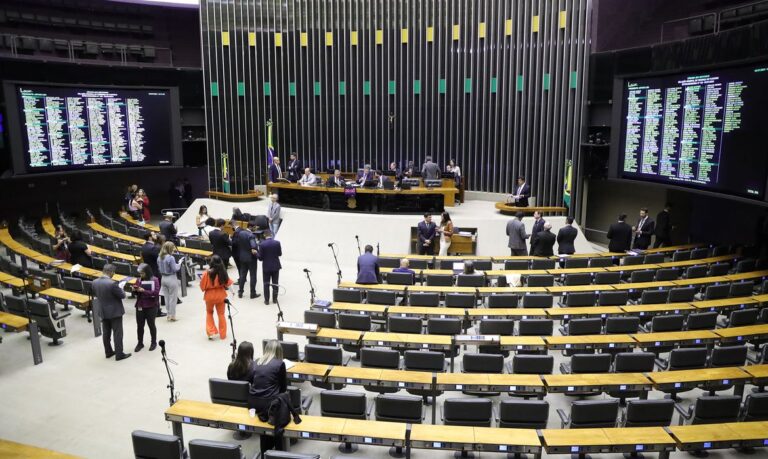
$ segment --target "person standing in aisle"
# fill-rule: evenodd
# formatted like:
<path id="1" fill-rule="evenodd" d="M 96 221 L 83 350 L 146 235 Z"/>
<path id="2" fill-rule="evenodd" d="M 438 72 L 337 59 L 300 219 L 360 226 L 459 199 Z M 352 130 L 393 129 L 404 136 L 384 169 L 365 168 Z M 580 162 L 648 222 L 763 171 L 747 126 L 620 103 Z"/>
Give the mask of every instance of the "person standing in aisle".
<path id="1" fill-rule="evenodd" d="M 439 256 L 448 256 L 448 250 L 451 245 L 451 240 L 454 230 L 454 226 L 452 222 L 451 218 L 448 212 L 442 212 L 441 219 L 440 228 L 438 232 L 440 235 L 440 239 Z"/>
<path id="2" fill-rule="evenodd" d="M 280 261 L 282 254 L 281 243 L 273 238 L 269 231 L 263 233 L 264 239 L 259 245 L 258 258 L 262 263 L 263 288 L 265 305 L 270 305 L 270 286 L 272 291 L 272 300 L 277 301 L 279 278 L 279 274 L 282 267 Z"/>
<path id="3" fill-rule="evenodd" d="M 277 194 L 270 194 L 270 203 L 268 206 L 267 216 L 269 223 L 269 228 L 272 234 L 275 238 L 281 223 L 281 207 L 278 202 L 278 198 Z"/>
<path id="4" fill-rule="evenodd" d="M 177 262 L 173 255 L 176 251 L 176 245 L 172 242 L 168 241 L 163 244 L 158 257 L 158 266 L 161 277 L 161 288 L 160 293 L 164 298 L 167 309 L 167 321 L 177 321 L 176 310 L 180 289 L 180 282 L 176 274 L 182 269 L 182 264 Z"/>
<path id="5" fill-rule="evenodd" d="M 204 293 L 204 299 L 206 306 L 206 332 L 209 340 L 213 340 L 218 335 L 221 340 L 226 339 L 227 333 L 227 325 L 225 315 L 225 304 L 227 297 L 227 289 L 234 283 L 228 276 L 223 260 L 217 255 L 213 255 L 210 260 L 209 267 L 203 274 L 200 281 L 200 288 Z M 213 315 L 215 309 L 218 319 L 218 329 L 216 326 Z"/>
<path id="6" fill-rule="evenodd" d="M 123 352 L 123 317 L 125 310 L 122 301 L 125 297 L 125 293 L 118 283 L 112 279 L 116 271 L 115 265 L 107 264 L 102 268 L 102 275 L 93 281 L 92 288 L 93 294 L 98 303 L 98 311 L 95 315 L 100 316 L 103 332 L 102 336 L 106 359 L 114 356 L 117 361 L 129 358 L 132 354 Z M 114 348 L 111 341 L 114 337 Z"/>
<path id="7" fill-rule="evenodd" d="M 144 325 L 146 324 L 150 331 L 151 340 L 150 344 L 149 351 L 154 351 L 157 346 L 157 333 L 155 321 L 159 310 L 159 303 L 160 283 L 159 279 L 155 277 L 149 264 L 143 262 L 138 268 L 139 278 L 133 289 L 136 295 L 136 302 L 137 344 L 133 352 L 140 352 L 144 347 L 143 341 L 144 333 Z"/>
<path id="8" fill-rule="evenodd" d="M 246 282 L 250 274 L 250 298 L 254 299 L 262 296 L 256 292 L 258 260 L 258 246 L 252 229 L 254 229 L 254 221 L 249 223 L 249 229 L 242 229 L 236 232 L 233 241 L 233 248 L 236 248 L 236 263 L 239 263 L 238 298 L 242 298 Z"/>

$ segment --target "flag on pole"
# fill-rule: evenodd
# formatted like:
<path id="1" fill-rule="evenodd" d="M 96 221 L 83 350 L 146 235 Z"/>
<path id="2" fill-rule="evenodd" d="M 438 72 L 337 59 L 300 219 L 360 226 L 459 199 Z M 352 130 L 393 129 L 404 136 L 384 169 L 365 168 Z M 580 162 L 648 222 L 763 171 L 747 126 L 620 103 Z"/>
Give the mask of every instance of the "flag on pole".
<path id="1" fill-rule="evenodd" d="M 222 181 L 222 191 L 226 193 L 230 193 L 230 178 L 228 164 L 228 155 L 226 152 L 222 152 L 221 159 Z"/>
<path id="2" fill-rule="evenodd" d="M 267 134 L 267 167 L 273 164 L 273 160 L 275 156 L 274 146 L 272 138 L 272 129 L 273 123 L 271 119 L 266 122 Z"/>
<path id="3" fill-rule="evenodd" d="M 569 208 L 571 207 L 572 178 L 572 160 L 568 159 L 565 164 L 565 176 L 563 190 L 563 195 L 564 205 Z"/>

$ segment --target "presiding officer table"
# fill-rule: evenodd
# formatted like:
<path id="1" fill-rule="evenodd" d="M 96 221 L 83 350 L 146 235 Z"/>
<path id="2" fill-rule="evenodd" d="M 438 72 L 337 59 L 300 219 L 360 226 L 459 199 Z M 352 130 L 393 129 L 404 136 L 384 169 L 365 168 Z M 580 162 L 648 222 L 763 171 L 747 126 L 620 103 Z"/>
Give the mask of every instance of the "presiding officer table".
<path id="1" fill-rule="evenodd" d="M 394 212 L 411 209 L 415 212 L 424 210 L 443 211 L 445 207 L 453 207 L 455 203 L 455 197 L 458 190 L 454 187 L 415 187 L 408 190 L 394 189 L 392 190 L 360 187 L 354 188 L 354 195 L 348 195 L 346 189 L 341 187 L 327 187 L 323 185 L 313 186 L 304 186 L 294 183 L 268 183 L 267 188 L 267 193 L 279 193 L 281 205 L 317 208 L 328 208 L 332 210 Z"/>

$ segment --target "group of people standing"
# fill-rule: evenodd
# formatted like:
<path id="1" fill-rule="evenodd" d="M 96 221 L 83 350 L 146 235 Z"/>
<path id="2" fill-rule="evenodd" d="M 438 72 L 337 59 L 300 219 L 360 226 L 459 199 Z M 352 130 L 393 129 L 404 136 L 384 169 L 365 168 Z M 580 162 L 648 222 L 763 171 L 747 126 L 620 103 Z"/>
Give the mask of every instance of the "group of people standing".
<path id="1" fill-rule="evenodd" d="M 552 233 L 552 225 L 543 218 L 541 212 L 535 211 L 533 216 L 534 222 L 530 234 L 527 233 L 525 225 L 523 221 L 524 213 L 520 211 L 507 223 L 506 230 L 511 256 L 530 256 L 548 257 L 554 255 L 554 244 L 558 244 L 557 254 L 575 254 L 575 240 L 579 232 L 573 225 L 574 220 L 571 216 L 566 217 L 566 222 L 556 235 Z M 526 241 L 530 239 L 530 252 Z"/>
<path id="2" fill-rule="evenodd" d="M 650 216 L 647 208 L 640 208 L 637 225 L 631 226 L 626 223 L 627 214 L 619 214 L 618 221 L 610 225 L 607 235 L 609 242 L 608 248 L 610 252 L 622 253 L 631 249 L 644 250 L 651 246 L 651 238 L 655 235 L 654 248 L 663 247 L 670 243 L 671 234 L 674 228 L 670 218 L 671 204 L 667 203 L 657 216 L 655 221 Z"/>
<path id="3" fill-rule="evenodd" d="M 148 222 L 151 217 L 150 201 L 148 196 L 144 190 L 139 188 L 137 184 L 132 184 L 127 189 L 125 197 L 125 206 L 129 214 L 134 218 L 141 221 Z"/>

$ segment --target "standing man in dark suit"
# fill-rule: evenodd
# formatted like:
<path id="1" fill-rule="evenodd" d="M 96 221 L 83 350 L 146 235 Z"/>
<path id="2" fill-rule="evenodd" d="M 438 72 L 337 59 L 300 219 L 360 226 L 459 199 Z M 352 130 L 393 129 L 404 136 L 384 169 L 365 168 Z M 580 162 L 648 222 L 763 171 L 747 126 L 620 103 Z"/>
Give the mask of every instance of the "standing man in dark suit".
<path id="1" fill-rule="evenodd" d="M 298 159 L 297 154 L 294 152 L 290 154 L 290 159 L 288 167 L 288 180 L 292 182 L 298 182 L 304 171 L 304 168 L 301 161 Z"/>
<path id="2" fill-rule="evenodd" d="M 237 259 L 239 263 L 239 274 L 238 297 L 242 298 L 246 281 L 250 273 L 250 298 L 255 299 L 262 295 L 256 293 L 258 258 L 258 247 L 254 233 L 252 231 L 255 229 L 254 222 L 249 222 L 249 229 L 242 229 L 235 234 L 237 251 Z"/>
<path id="3" fill-rule="evenodd" d="M 281 268 L 280 257 L 282 253 L 280 241 L 274 240 L 270 231 L 263 232 L 264 239 L 259 243 L 259 253 L 258 257 L 262 262 L 263 289 L 265 306 L 270 304 L 270 284 L 272 284 L 272 299 L 276 302 L 278 293 L 279 273 Z"/>
<path id="4" fill-rule="evenodd" d="M 648 208 L 640 208 L 640 215 L 637 226 L 632 228 L 635 235 L 634 246 L 636 249 L 645 250 L 650 246 L 652 236 L 655 229 L 655 222 L 648 215 Z"/>
<path id="5" fill-rule="evenodd" d="M 530 242 L 531 246 L 530 252 L 532 255 L 535 251 L 536 246 L 538 242 L 538 235 L 544 228 L 546 222 L 543 218 L 541 212 L 537 211 L 534 214 L 534 223 L 532 227 L 531 234 Z"/>
<path id="6" fill-rule="evenodd" d="M 378 284 L 379 282 L 380 270 L 378 258 L 373 253 L 373 248 L 370 244 L 365 246 L 365 252 L 359 256 L 357 261 L 358 273 L 356 283 L 361 284 Z"/>
<path id="7" fill-rule="evenodd" d="M 554 256 L 553 249 L 556 239 L 555 235 L 551 231 L 552 227 L 550 223 L 544 223 L 542 230 L 537 233 L 537 241 L 535 249 L 532 253 L 533 256 L 544 257 L 549 257 Z"/>
<path id="8" fill-rule="evenodd" d="M 558 254 L 566 254 L 570 255 L 575 253 L 575 248 L 574 243 L 578 233 L 578 230 L 572 226 L 574 219 L 569 215 L 566 219 L 566 225 L 559 230 L 556 239 L 558 246 Z"/>
<path id="9" fill-rule="evenodd" d="M 219 256 L 228 268 L 230 264 L 229 261 L 232 254 L 232 242 L 229 236 L 223 229 L 225 225 L 225 220 L 220 218 L 216 220 L 216 228 L 209 233 L 209 240 L 212 246 L 212 253 Z"/>
<path id="10" fill-rule="evenodd" d="M 424 214 L 424 220 L 418 224 L 417 230 L 418 244 L 418 251 L 419 255 L 434 254 L 433 242 L 436 234 L 436 224 L 432 220 L 431 214 Z"/>
<path id="11" fill-rule="evenodd" d="M 625 221 L 627 217 L 625 213 L 618 216 L 618 221 L 610 226 L 606 236 L 610 240 L 608 247 L 609 252 L 618 253 L 623 253 L 629 250 L 631 245 L 633 230 Z"/>
<path id="12" fill-rule="evenodd" d="M 234 232 L 231 238 L 232 257 L 239 276 L 240 270 L 240 264 L 239 255 L 240 251 L 239 246 L 239 241 L 240 239 L 238 233 L 243 230 L 243 229 L 236 220 L 231 220 L 230 225 L 234 228 Z M 239 278 L 237 283 L 239 286 Z"/>
<path id="13" fill-rule="evenodd" d="M 517 185 L 514 190 L 514 193 L 507 198 L 507 203 L 519 207 L 528 207 L 529 203 L 528 200 L 530 196 L 530 186 L 525 182 L 525 178 L 522 176 L 518 176 L 517 181 Z"/>
<path id="14" fill-rule="evenodd" d="M 273 183 L 277 182 L 278 180 L 283 179 L 283 174 L 279 158 L 275 156 L 269 170 L 269 181 Z"/>
<path id="15" fill-rule="evenodd" d="M 93 294 L 98 303 L 99 314 L 101 318 L 103 334 L 102 335 L 106 358 L 115 356 L 116 362 L 128 358 L 132 355 L 123 351 L 123 325 L 122 316 L 126 313 L 122 301 L 126 295 L 123 289 L 112 278 L 116 270 L 114 265 L 106 264 L 102 270 L 102 275 L 93 281 L 92 288 Z M 111 342 L 114 333 L 114 349 Z"/>
<path id="16" fill-rule="evenodd" d="M 177 245 L 179 241 L 177 235 L 177 229 L 173 223 L 174 215 L 171 211 L 165 213 L 163 221 L 159 225 L 160 233 L 164 236 L 166 241 L 174 242 Z"/>
<path id="17" fill-rule="evenodd" d="M 671 232 L 674 228 L 671 223 L 670 216 L 670 211 L 672 207 L 671 203 L 666 203 L 662 211 L 658 213 L 656 220 L 655 231 L 655 241 L 653 247 L 655 248 L 664 247 L 669 244 L 671 237 Z"/>
<path id="18" fill-rule="evenodd" d="M 141 248 L 141 253 L 143 262 L 149 265 L 153 273 L 159 273 L 158 263 L 157 261 L 160 251 L 160 245 L 157 240 L 159 235 L 151 231 L 145 233 L 144 237 L 146 241 Z"/>
<path id="19" fill-rule="evenodd" d="M 422 166 L 422 170 L 421 172 L 423 180 L 435 180 L 441 178 L 441 171 L 439 166 L 433 161 L 431 156 L 425 156 L 425 162 Z"/>

